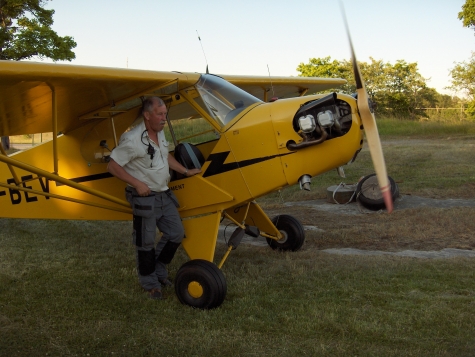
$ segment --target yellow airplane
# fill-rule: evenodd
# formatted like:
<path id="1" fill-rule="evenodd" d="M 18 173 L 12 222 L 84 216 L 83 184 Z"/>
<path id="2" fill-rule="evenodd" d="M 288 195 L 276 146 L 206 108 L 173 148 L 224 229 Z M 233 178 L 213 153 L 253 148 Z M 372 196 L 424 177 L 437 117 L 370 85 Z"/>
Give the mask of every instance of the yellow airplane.
<path id="1" fill-rule="evenodd" d="M 364 125 L 383 192 L 387 192 L 387 176 L 377 131 L 355 59 L 359 101 L 345 94 L 307 95 L 343 84 L 345 80 L 328 78 L 223 76 L 209 74 L 162 72 L 26 62 L 0 61 L 0 135 L 7 136 L 36 133 L 53 132 L 53 140 L 9 156 L 0 144 L 0 217 L 17 218 L 101 220 L 131 220 L 131 209 L 124 197 L 125 184 L 108 173 L 107 166 L 110 153 L 121 134 L 136 123 L 143 97 L 160 96 L 168 106 L 168 132 L 171 152 L 188 168 L 201 167 L 201 174 L 185 178 L 174 172 L 169 186 L 178 198 L 186 236 L 182 244 L 190 260 L 179 269 L 175 278 L 175 290 L 180 302 L 195 307 L 209 309 L 221 305 L 226 295 L 226 281 L 221 269 L 231 250 L 235 249 L 245 234 L 265 237 L 272 249 L 295 251 L 302 247 L 305 238 L 303 227 L 296 218 L 284 214 L 270 219 L 256 202 L 256 198 L 297 183 L 304 189 L 309 189 L 311 178 L 354 160 L 362 147 Z M 229 240 L 227 252 L 215 262 L 215 251 L 220 221 L 226 217 L 238 227 Z M 392 208 L 390 198 L 385 203 L 389 212 Z"/>

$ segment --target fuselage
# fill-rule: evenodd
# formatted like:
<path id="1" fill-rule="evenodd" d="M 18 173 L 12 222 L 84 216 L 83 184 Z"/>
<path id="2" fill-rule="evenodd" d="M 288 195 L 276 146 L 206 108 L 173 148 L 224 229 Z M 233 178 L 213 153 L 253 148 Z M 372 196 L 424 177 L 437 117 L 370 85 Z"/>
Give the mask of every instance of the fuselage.
<path id="1" fill-rule="evenodd" d="M 263 102 L 218 77 L 203 74 L 199 82 L 194 86 L 178 91 L 169 97 L 170 113 L 176 113 L 177 118 L 192 115 L 206 120 L 216 135 L 216 139 L 195 143 L 205 158 L 201 174 L 188 178 L 172 180 L 169 185 L 180 201 L 182 218 L 220 211 L 239 206 L 281 188 L 298 183 L 302 175 L 313 177 L 349 162 L 361 148 L 363 133 L 354 97 L 332 93 L 333 99 L 323 95 L 317 95 L 278 100 L 268 103 Z M 17 167 L 13 170 L 21 183 L 16 187 L 0 187 L 0 217 L 11 217 L 70 219 L 130 219 L 129 210 L 118 201 L 123 200 L 125 184 L 107 173 L 108 152 L 100 142 L 113 143 L 128 126 L 136 115 L 137 109 L 114 117 L 113 127 L 107 120 L 90 123 L 57 137 L 59 173 L 55 175 L 52 157 L 53 151 L 52 141 L 12 155 L 11 159 L 22 163 L 25 167 Z M 2 164 L 0 168 L 0 182 L 15 183 L 14 176 L 8 165 Z M 305 126 L 311 116 L 315 127 L 312 131 Z M 102 196 L 117 198 L 117 202 L 105 202 Z M 69 183 L 84 186 L 87 190 L 70 187 Z M 64 178 L 65 182 L 55 181 L 56 176 Z M 85 201 L 94 205 L 84 205 Z"/>

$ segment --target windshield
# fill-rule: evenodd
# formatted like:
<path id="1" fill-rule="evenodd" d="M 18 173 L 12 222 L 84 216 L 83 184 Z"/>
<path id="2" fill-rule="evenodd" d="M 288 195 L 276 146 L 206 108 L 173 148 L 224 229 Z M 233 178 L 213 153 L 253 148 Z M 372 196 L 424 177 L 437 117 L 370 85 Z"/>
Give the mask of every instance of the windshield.
<path id="1" fill-rule="evenodd" d="M 225 125 L 238 115 L 238 114 L 251 105 L 257 103 L 261 103 L 261 101 L 255 97 L 241 89 L 233 85 L 222 78 L 214 75 L 207 74 L 203 74 L 196 86 L 196 87 L 202 99 L 197 101 L 211 116 L 221 127 Z"/>

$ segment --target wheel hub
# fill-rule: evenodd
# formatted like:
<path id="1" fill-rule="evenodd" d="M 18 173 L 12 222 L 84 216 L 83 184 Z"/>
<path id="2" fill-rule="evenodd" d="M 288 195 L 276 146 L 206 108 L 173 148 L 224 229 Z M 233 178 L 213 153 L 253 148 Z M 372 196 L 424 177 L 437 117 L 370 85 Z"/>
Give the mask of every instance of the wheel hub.
<path id="1" fill-rule="evenodd" d="M 203 294 L 203 288 L 200 283 L 196 282 L 197 281 L 193 281 L 189 283 L 188 288 L 188 293 L 194 298 L 200 298 Z"/>
<path id="2" fill-rule="evenodd" d="M 286 232 L 282 230 L 278 231 L 282 234 L 282 238 L 276 241 L 280 244 L 282 244 L 286 242 L 288 238 L 288 236 L 287 232 Z"/>

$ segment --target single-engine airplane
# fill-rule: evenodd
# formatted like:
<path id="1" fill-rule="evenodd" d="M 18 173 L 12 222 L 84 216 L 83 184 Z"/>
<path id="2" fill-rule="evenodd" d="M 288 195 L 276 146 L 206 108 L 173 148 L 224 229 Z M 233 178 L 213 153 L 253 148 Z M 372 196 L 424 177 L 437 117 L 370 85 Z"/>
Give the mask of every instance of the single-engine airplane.
<path id="1" fill-rule="evenodd" d="M 237 247 L 244 234 L 265 237 L 270 247 L 279 250 L 297 251 L 305 240 L 303 227 L 296 218 L 284 214 L 270 219 L 256 202 L 257 198 L 298 182 L 303 189 L 309 189 L 311 178 L 355 160 L 362 147 L 364 125 L 381 187 L 387 193 L 387 176 L 377 131 L 357 64 L 353 55 L 359 98 L 343 94 L 307 95 L 343 84 L 345 80 L 328 78 L 223 76 L 208 74 L 148 71 L 27 62 L 0 61 L 0 136 L 53 132 L 53 140 L 9 156 L 0 145 L 0 217 L 16 218 L 103 220 L 131 220 L 131 209 L 124 197 L 125 184 L 109 174 L 107 168 L 110 153 L 117 144 L 118 137 L 135 123 L 145 96 L 160 96 L 168 106 L 169 151 L 188 168 L 201 167 L 201 174 L 185 178 L 174 172 L 169 185 L 178 198 L 186 236 L 183 247 L 190 259 L 178 271 L 175 278 L 175 290 L 178 298 L 183 304 L 206 309 L 220 306 L 226 297 L 226 281 L 221 269 L 230 252 Z M 227 252 L 215 263 L 215 250 L 220 222 L 225 217 L 238 226 L 229 240 Z M 392 209 L 389 195 L 384 194 L 388 211 Z M 279 100 L 271 100 L 271 93 Z"/>

